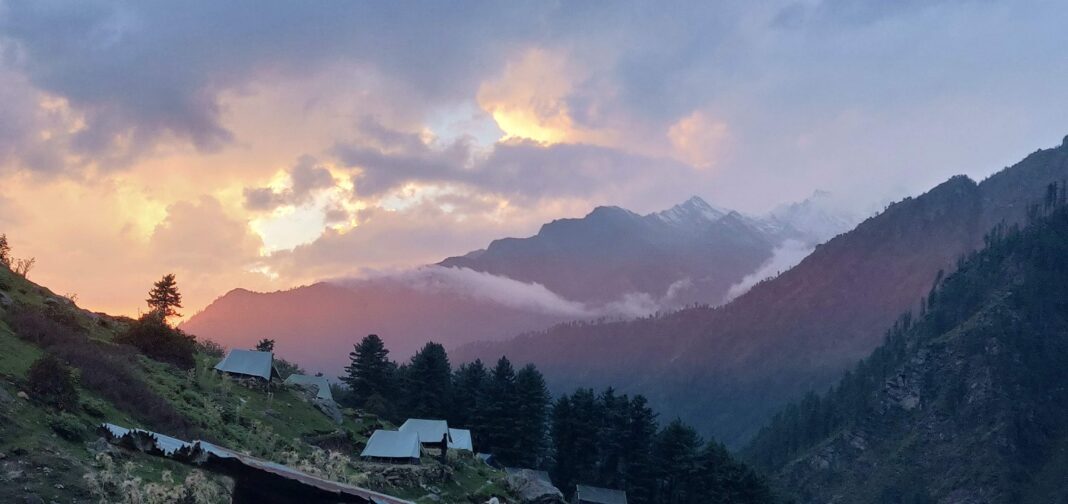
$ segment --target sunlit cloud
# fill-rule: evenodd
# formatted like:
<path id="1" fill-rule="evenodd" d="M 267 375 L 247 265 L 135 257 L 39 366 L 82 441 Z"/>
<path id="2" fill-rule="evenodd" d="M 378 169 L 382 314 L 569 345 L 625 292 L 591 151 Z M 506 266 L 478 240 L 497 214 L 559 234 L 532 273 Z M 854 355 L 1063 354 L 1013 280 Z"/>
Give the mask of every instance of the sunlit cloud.
<path id="1" fill-rule="evenodd" d="M 534 47 L 522 53 L 516 60 L 510 61 L 499 76 L 482 84 L 478 91 L 478 101 L 482 108 L 491 115 L 504 135 L 503 140 L 514 139 L 524 139 L 546 144 L 577 140 L 566 100 L 573 87 L 571 71 L 564 56 Z"/>

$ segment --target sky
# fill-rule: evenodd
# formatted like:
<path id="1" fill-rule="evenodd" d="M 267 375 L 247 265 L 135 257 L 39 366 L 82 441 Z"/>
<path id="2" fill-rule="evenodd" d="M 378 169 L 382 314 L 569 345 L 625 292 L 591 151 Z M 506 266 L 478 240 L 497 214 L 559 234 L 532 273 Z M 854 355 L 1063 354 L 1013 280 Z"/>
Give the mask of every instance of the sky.
<path id="1" fill-rule="evenodd" d="M 982 178 L 1040 148 L 1058 145 L 1068 129 L 1068 5 L 1062 2 L 812 0 L 692 2 L 572 1 L 449 2 L 97 1 L 0 0 L 0 233 L 6 233 L 17 257 L 36 257 L 30 278 L 91 309 L 133 315 L 142 309 L 150 284 L 165 273 L 176 273 L 189 315 L 230 289 L 277 290 L 335 277 L 408 268 L 483 247 L 493 238 L 530 235 L 551 219 L 583 215 L 596 205 L 619 205 L 638 212 L 659 211 L 696 194 L 717 205 L 756 214 L 826 189 L 861 212 L 924 190 L 957 173 Z"/>

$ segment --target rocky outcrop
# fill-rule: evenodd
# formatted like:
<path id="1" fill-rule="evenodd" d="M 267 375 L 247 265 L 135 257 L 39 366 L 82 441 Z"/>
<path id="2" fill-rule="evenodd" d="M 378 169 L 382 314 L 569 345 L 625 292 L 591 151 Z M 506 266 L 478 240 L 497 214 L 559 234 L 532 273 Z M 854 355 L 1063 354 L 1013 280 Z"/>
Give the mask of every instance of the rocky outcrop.
<path id="1" fill-rule="evenodd" d="M 539 477 L 536 472 L 528 469 L 520 469 L 509 473 L 506 479 L 506 484 L 508 488 L 515 492 L 520 499 L 520 504 L 565 504 L 564 496 L 561 491 L 550 483 Z"/>

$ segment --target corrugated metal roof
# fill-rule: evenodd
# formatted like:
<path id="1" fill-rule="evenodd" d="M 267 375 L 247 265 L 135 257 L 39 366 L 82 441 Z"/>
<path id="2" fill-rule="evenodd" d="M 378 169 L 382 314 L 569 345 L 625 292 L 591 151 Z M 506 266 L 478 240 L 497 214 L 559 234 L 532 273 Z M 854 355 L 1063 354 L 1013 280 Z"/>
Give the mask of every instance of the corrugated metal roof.
<path id="1" fill-rule="evenodd" d="M 288 385 L 314 385 L 318 387 L 317 397 L 321 399 L 326 399 L 333 400 L 329 384 L 325 377 L 319 376 L 311 376 L 300 374 L 293 374 L 286 378 L 284 383 Z"/>
<path id="2" fill-rule="evenodd" d="M 627 504 L 627 497 L 624 491 L 609 489 L 583 485 L 576 485 L 576 495 L 577 499 L 580 503 L 603 504 Z"/>
<path id="3" fill-rule="evenodd" d="M 269 352 L 239 349 L 231 349 L 224 359 L 216 365 L 214 369 L 224 372 L 259 377 L 269 381 L 273 374 L 273 354 Z"/>
<path id="4" fill-rule="evenodd" d="M 449 432 L 448 423 L 444 420 L 408 419 L 404 423 L 398 430 L 402 432 L 414 432 L 418 434 L 421 443 L 440 443 L 445 435 Z"/>
<path id="5" fill-rule="evenodd" d="M 473 451 L 471 432 L 466 429 L 457 429 L 449 428 L 450 440 L 448 444 L 448 448 L 462 450 Z"/>
<path id="6" fill-rule="evenodd" d="M 172 457 L 182 448 L 186 448 L 182 457 L 174 457 L 182 462 L 200 464 L 211 463 L 211 457 L 234 461 L 246 467 L 272 474 L 330 493 L 361 498 L 376 504 L 415 504 L 409 501 L 355 486 L 320 478 L 287 466 L 254 457 L 201 440 L 190 443 L 157 433 L 138 429 L 130 429 L 107 423 L 102 425 L 109 435 L 117 439 L 130 439 L 137 434 L 146 435 L 155 441 L 155 448 L 168 457 Z"/>
<path id="7" fill-rule="evenodd" d="M 420 455 L 420 444 L 418 435 L 413 432 L 406 432 L 382 430 L 376 430 L 368 441 L 366 447 L 361 453 L 360 457 L 395 458 L 411 458 L 418 459 Z"/>

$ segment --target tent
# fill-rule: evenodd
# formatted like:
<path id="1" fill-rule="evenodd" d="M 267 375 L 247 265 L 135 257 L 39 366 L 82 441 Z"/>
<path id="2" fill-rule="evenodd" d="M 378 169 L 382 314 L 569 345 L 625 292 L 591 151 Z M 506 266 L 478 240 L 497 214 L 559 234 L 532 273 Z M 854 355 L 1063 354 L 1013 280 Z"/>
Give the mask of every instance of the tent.
<path id="1" fill-rule="evenodd" d="M 449 428 L 450 441 L 447 448 L 460 450 L 473 451 L 473 448 L 471 436 L 471 432 L 466 429 L 457 429 Z"/>
<path id="2" fill-rule="evenodd" d="M 311 376 L 300 374 L 293 374 L 285 379 L 284 384 L 291 386 L 306 386 L 313 385 L 317 387 L 317 398 L 325 400 L 333 400 L 329 383 L 324 376 Z"/>
<path id="3" fill-rule="evenodd" d="M 366 446 L 360 455 L 361 458 L 384 462 L 418 464 L 421 450 L 418 436 L 415 433 L 383 430 L 376 430 L 368 441 Z"/>
<path id="4" fill-rule="evenodd" d="M 577 485 L 573 502 L 573 504 L 627 504 L 627 497 L 624 491 L 596 487 L 584 485 Z"/>
<path id="5" fill-rule="evenodd" d="M 402 432 L 410 432 L 418 435 L 420 443 L 425 444 L 440 444 L 445 436 L 449 434 L 448 423 L 444 420 L 409 419 L 404 422 L 398 430 Z"/>
<path id="6" fill-rule="evenodd" d="M 225 358 L 213 368 L 229 374 L 256 377 L 268 381 L 272 378 L 280 376 L 273 365 L 273 353 L 252 350 L 234 349 L 229 351 Z"/>

